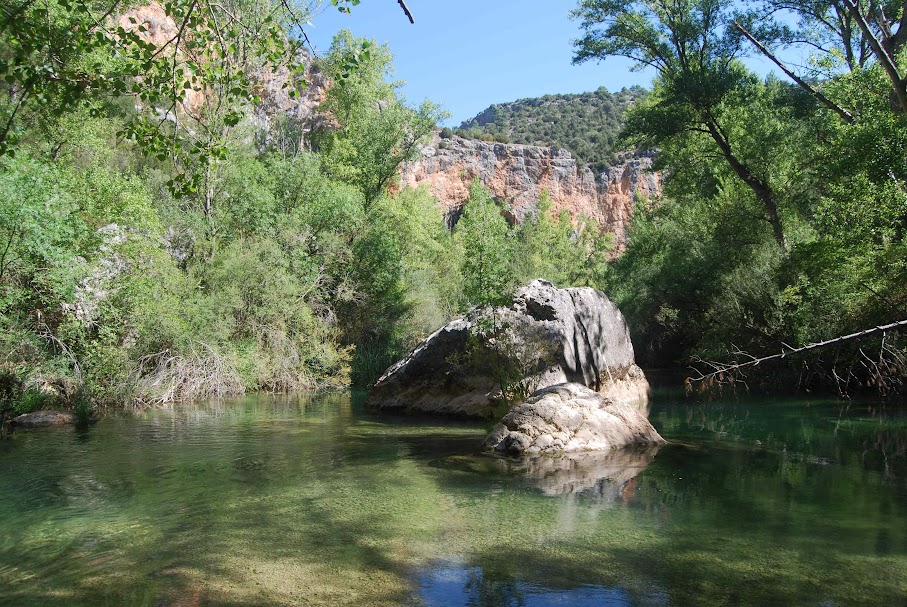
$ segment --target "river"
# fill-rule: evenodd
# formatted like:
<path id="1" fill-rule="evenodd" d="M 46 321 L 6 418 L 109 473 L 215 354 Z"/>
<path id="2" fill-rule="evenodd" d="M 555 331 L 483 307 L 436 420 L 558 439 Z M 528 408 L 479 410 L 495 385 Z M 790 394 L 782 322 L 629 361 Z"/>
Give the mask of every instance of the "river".
<path id="1" fill-rule="evenodd" d="M 478 451 L 487 427 L 475 424 L 375 417 L 362 412 L 360 395 L 347 393 L 288 397 L 260 396 L 105 417 L 92 427 L 13 432 L 0 439 L 0 607 L 69 606 L 237 607 L 241 605 L 469 606 L 474 607 L 725 605 L 903 605 L 907 600 L 907 410 L 879 403 L 755 398 L 696 404 L 669 392 L 657 393 L 650 418 L 669 443 L 659 451 L 525 462 L 492 457 Z"/>

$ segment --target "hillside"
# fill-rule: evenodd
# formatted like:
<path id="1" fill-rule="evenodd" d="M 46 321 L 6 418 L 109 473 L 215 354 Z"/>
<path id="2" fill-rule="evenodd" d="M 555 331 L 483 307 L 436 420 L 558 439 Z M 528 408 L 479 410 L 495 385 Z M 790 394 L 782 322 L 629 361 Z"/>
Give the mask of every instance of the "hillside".
<path id="1" fill-rule="evenodd" d="M 538 98 L 523 99 L 508 103 L 493 105 L 472 118 L 463 122 L 456 131 L 458 135 L 470 138 L 568 149 L 579 162 L 598 172 L 615 162 L 615 151 L 624 113 L 629 106 L 648 93 L 640 87 L 625 88 L 612 94 L 602 86 L 597 91 L 578 94 L 548 95 Z"/>

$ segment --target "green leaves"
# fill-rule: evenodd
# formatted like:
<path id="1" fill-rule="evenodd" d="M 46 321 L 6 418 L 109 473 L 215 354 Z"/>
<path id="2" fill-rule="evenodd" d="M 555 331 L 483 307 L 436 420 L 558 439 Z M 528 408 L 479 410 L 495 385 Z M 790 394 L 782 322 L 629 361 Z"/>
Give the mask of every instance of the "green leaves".
<path id="1" fill-rule="evenodd" d="M 52 0 L 47 4 L 31 4 L 10 16 L 10 21 L 0 35 L 0 75 L 9 86 L 0 92 L 0 155 L 12 153 L 18 144 L 19 124 L 47 122 L 83 106 L 97 116 L 110 98 L 125 95 L 133 97 L 137 111 L 133 120 L 122 129 L 122 135 L 135 142 L 148 157 L 171 161 L 184 170 L 173 177 L 174 192 L 193 192 L 200 176 L 187 173 L 216 161 L 230 130 L 241 125 L 250 107 L 259 102 L 259 87 L 249 75 L 256 70 L 286 71 L 291 76 L 284 86 L 293 91 L 305 67 L 300 65 L 299 42 L 289 37 L 283 23 L 290 21 L 291 4 L 255 0 L 230 7 L 206 0 L 172 0 L 156 7 L 80 0 Z"/>
<path id="2" fill-rule="evenodd" d="M 359 188 L 365 193 L 367 206 L 375 201 L 395 179 L 400 163 L 414 158 L 418 152 L 418 145 L 429 136 L 437 124 L 445 115 L 436 104 L 426 101 L 417 109 L 410 108 L 397 96 L 396 84 L 387 82 L 385 77 L 391 72 L 391 54 L 385 45 L 377 45 L 371 41 L 359 39 L 344 31 L 337 35 L 324 65 L 326 72 L 340 83 L 329 90 L 324 106 L 338 121 L 339 128 L 320 134 L 316 141 L 323 153 L 327 169 L 338 178 Z"/>
<path id="3" fill-rule="evenodd" d="M 336 7 L 337 7 L 339 12 L 348 14 L 352 12 L 350 6 L 357 6 L 360 4 L 360 0 L 331 0 L 331 4 Z"/>
<path id="4" fill-rule="evenodd" d="M 456 227 L 456 233 L 463 246 L 463 297 L 468 304 L 489 305 L 499 305 L 508 301 L 519 280 L 513 273 L 514 240 L 501 208 L 496 205 L 489 191 L 476 180 L 470 185 L 470 195 L 464 207 L 463 215 Z"/>

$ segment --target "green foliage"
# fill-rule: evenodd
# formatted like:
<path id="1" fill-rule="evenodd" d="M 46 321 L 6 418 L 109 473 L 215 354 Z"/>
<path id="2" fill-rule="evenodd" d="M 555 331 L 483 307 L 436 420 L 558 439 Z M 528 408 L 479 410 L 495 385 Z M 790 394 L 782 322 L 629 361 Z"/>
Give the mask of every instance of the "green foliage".
<path id="1" fill-rule="evenodd" d="M 331 52 L 323 63 L 326 73 L 334 78 L 337 84 L 330 89 L 323 107 L 339 121 L 340 128 L 323 132 L 316 140 L 316 145 L 322 150 L 326 169 L 338 179 L 355 186 L 364 193 L 367 205 L 371 205 L 392 182 L 401 163 L 416 158 L 419 144 L 428 138 L 438 121 L 447 117 L 436 104 L 426 100 L 416 110 L 406 106 L 397 93 L 400 83 L 387 82 L 386 78 L 392 71 L 392 56 L 386 45 L 377 45 L 372 41 L 354 38 L 349 32 L 343 31 L 335 37 Z"/>
<path id="2" fill-rule="evenodd" d="M 430 333 L 444 324 L 459 311 L 462 283 L 461 267 L 464 259 L 461 244 L 445 227 L 443 215 L 436 199 L 429 194 L 427 187 L 415 189 L 403 189 L 395 199 L 385 201 L 379 210 L 386 218 L 388 232 L 400 248 L 401 275 L 408 312 L 403 321 L 404 326 L 403 343 L 405 348 L 413 347 Z"/>
<path id="3" fill-rule="evenodd" d="M 511 270 L 514 252 L 513 240 L 506 220 L 488 190 L 476 180 L 470 185 L 470 192 L 462 217 L 458 223 L 456 232 L 463 249 L 463 298 L 468 304 L 487 305 L 498 305 L 508 301 L 518 281 Z"/>
<path id="4" fill-rule="evenodd" d="M 461 136 L 505 143 L 516 143 L 568 149 L 579 162 L 599 172 L 614 163 L 616 153 L 620 148 L 619 134 L 622 127 L 624 114 L 628 108 L 646 96 L 646 92 L 637 86 L 611 94 L 603 87 L 593 92 L 569 95 L 546 95 L 539 98 L 523 99 L 510 103 L 493 105 L 471 119 L 464 121 L 456 131 Z"/>
<path id="5" fill-rule="evenodd" d="M 647 364 L 667 365 L 686 362 L 693 356 L 722 359 L 771 353 L 902 319 L 907 308 L 904 256 L 907 169 L 903 154 L 907 129 L 903 114 L 892 110 L 890 83 L 880 66 L 848 56 L 846 72 L 823 63 L 827 79 L 817 84 L 827 96 L 853 113 L 855 120 L 846 120 L 805 91 L 770 78 L 761 83 L 735 60 L 742 50 L 729 29 L 732 4 L 689 1 L 671 4 L 655 0 L 624 4 L 589 0 L 576 9 L 586 34 L 578 46 L 577 61 L 623 54 L 660 71 L 651 96 L 628 112 L 624 136 L 637 145 L 659 148 L 658 167 L 666 170 L 664 201 L 637 209 L 626 252 L 610 265 L 605 283 L 628 318 L 638 355 Z M 804 358 L 783 359 L 778 366 L 756 368 L 755 376 L 809 387 L 824 383 L 842 391 L 853 383 L 896 391 L 905 377 L 903 343 L 891 338 L 841 346 L 832 352 L 817 349 Z M 822 33 L 831 50 L 848 37 L 839 31 Z M 827 7 L 793 2 L 796 12 L 827 11 Z M 759 29 L 747 22 L 759 38 L 769 42 L 779 30 Z M 867 365 L 866 351 L 878 361 Z"/>
<path id="6" fill-rule="evenodd" d="M 250 0 L 223 4 L 201 0 L 173 0 L 150 8 L 119 1 L 111 3 L 54 0 L 48 3 L 24 2 L 4 10 L 0 41 L 0 73 L 4 83 L 0 88 L 0 155 L 14 153 L 28 123 L 52 125 L 54 121 L 78 108 L 85 108 L 94 116 L 104 113 L 104 100 L 112 96 L 129 96 L 140 109 L 123 127 L 120 134 L 138 143 L 143 153 L 158 160 L 175 159 L 182 168 L 169 181 L 171 188 L 184 194 L 200 191 L 206 168 L 224 158 L 229 130 L 239 124 L 257 97 L 257 84 L 251 76 L 253 70 L 265 66 L 290 68 L 284 88 L 294 88 L 301 68 L 297 55 L 302 43 L 289 36 L 285 24 L 304 21 L 308 8 L 293 3 Z"/>
<path id="7" fill-rule="evenodd" d="M 514 228 L 518 242 L 519 254 L 513 258 L 514 272 L 521 284 L 536 278 L 544 278 L 559 286 L 594 286 L 599 284 L 606 270 L 606 266 L 613 246 L 612 235 L 602 235 L 598 226 L 589 218 L 580 218 L 575 224 L 565 210 L 554 216 L 551 202 L 547 192 L 543 192 L 534 213 Z"/>

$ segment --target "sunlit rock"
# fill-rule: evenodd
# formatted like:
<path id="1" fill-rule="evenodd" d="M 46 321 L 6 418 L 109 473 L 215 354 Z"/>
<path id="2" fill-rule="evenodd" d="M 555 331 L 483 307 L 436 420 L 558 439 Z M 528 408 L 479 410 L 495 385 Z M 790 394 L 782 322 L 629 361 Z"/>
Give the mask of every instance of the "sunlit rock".
<path id="1" fill-rule="evenodd" d="M 655 198 L 661 195 L 661 177 L 652 171 L 652 158 L 650 154 L 630 153 L 620 154 L 611 166 L 598 173 L 581 166 L 566 149 L 480 141 L 456 136 L 445 139 L 438 136 L 421 148 L 420 158 L 404 165 L 401 171 L 401 187 L 427 185 L 432 193 L 441 203 L 451 225 L 456 222 L 468 197 L 470 184 L 477 177 L 491 192 L 496 200 L 505 201 L 510 211 L 507 217 L 518 222 L 533 214 L 543 192 L 547 193 L 555 213 L 565 211 L 575 219 L 581 216 L 589 217 L 606 232 L 615 234 L 615 255 L 625 248 L 628 229 L 638 196 Z"/>
<path id="2" fill-rule="evenodd" d="M 511 454 L 566 453 L 588 451 L 604 451 L 629 447 L 639 447 L 664 444 L 664 440 L 639 410 L 625 403 L 616 403 L 580 384 L 566 383 L 539 390 L 523 403 L 514 407 L 489 434 L 484 443 L 484 448 Z"/>
<path id="3" fill-rule="evenodd" d="M 366 405 L 371 409 L 392 412 L 478 417 L 499 416 L 503 401 L 514 402 L 513 393 L 522 391 L 522 397 L 549 386 L 571 382 L 582 384 L 616 402 L 631 404 L 645 412 L 649 387 L 643 372 L 635 365 L 633 349 L 624 317 L 606 295 L 592 288 L 558 288 L 545 280 L 535 280 L 518 291 L 509 306 L 497 308 L 475 308 L 464 317 L 452 321 L 431 335 L 405 358 L 392 365 L 377 381 L 367 396 Z M 510 377 L 511 384 L 502 386 L 501 376 Z"/>

